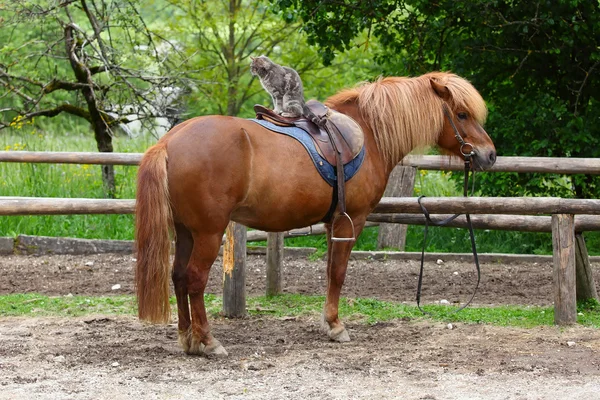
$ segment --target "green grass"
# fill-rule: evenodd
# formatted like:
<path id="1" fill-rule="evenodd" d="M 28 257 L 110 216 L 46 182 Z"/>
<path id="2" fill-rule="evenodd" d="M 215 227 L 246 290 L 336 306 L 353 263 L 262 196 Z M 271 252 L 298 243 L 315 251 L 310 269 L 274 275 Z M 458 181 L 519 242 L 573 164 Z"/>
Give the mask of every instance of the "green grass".
<path id="1" fill-rule="evenodd" d="M 92 314 L 108 314 L 113 315 L 134 314 L 136 305 L 134 297 L 130 296 L 93 297 L 73 296 L 52 297 L 36 294 L 12 294 L 8 295 L 0 296 L 0 315 L 5 316 L 67 316 L 74 317 Z"/>
<path id="2" fill-rule="evenodd" d="M 455 314 L 453 306 L 428 305 L 423 308 L 432 315 L 424 315 L 413 305 L 382 301 L 374 299 L 350 299 L 342 298 L 340 302 L 340 316 L 345 320 L 358 323 L 373 324 L 398 319 L 423 320 L 477 324 L 488 324 L 502 326 L 530 327 L 553 324 L 553 308 L 514 306 L 490 307 L 469 307 Z M 70 296 L 52 297 L 36 294 L 12 294 L 0 296 L 0 316 L 64 316 L 75 317 L 93 314 L 120 315 L 136 315 L 136 304 L 133 296 L 114 296 L 96 297 Z M 246 300 L 249 314 L 253 316 L 291 317 L 306 316 L 320 316 L 325 298 L 321 296 L 291 295 L 282 295 L 271 297 L 251 297 Z M 580 305 L 578 323 L 585 326 L 600 328 L 600 306 L 594 301 Z M 205 300 L 208 313 L 215 317 L 219 316 L 222 306 L 221 298 L 207 293 Z M 175 314 L 175 297 L 170 299 Z"/>
<path id="3" fill-rule="evenodd" d="M 0 196 L 52 197 L 73 198 L 103 198 L 105 195 L 101 180 L 100 166 L 61 164 L 36 164 L 0 163 Z M 133 215 L 69 215 L 65 216 L 20 216 L 0 218 L 0 236 L 14 236 L 21 234 L 47 236 L 130 240 L 134 237 Z M 20 129 L 4 129 L 0 135 L 0 150 L 65 151 L 97 151 L 92 135 L 79 125 L 60 129 L 52 125 L 55 133 L 44 132 L 35 126 L 26 124 Z M 488 231 L 478 230 L 475 234 L 479 253 L 552 254 L 551 236 L 547 233 Z M 471 252 L 468 234 L 466 229 L 434 227 L 430 228 L 427 252 Z M 415 188 L 415 195 L 440 196 L 461 196 L 448 172 L 434 171 L 418 171 Z M 136 166 L 115 166 L 117 187 L 116 198 L 131 199 L 135 197 Z M 144 152 L 156 140 L 149 136 L 131 139 L 117 135 L 114 139 L 115 152 Z M 285 246 L 302 247 L 316 247 L 319 255 L 325 254 L 326 248 L 325 235 L 287 238 Z M 355 246 L 356 250 L 377 250 L 378 227 L 364 229 Z M 422 246 L 423 226 L 409 226 L 407 234 L 406 251 L 420 251 Z M 600 232 L 590 232 L 585 234 L 590 255 L 600 255 Z M 67 128 L 83 133 L 64 132 Z"/>
<path id="4" fill-rule="evenodd" d="M 0 196 L 50 197 L 69 198 L 105 198 L 105 193 L 102 183 L 100 165 L 12 163 L 0 163 Z M 20 216 L 0 218 L 0 236 L 15 236 L 19 234 L 87 238 L 120 239 L 133 239 L 133 215 L 66 215 L 64 216 Z M 52 134 L 42 132 L 33 127 L 26 126 L 19 130 L 14 129 L 5 131 L 0 135 L 0 150 L 9 151 L 19 150 L 40 151 L 97 151 L 92 134 Z M 135 181 L 138 167 L 124 166 L 115 166 L 116 190 L 116 197 L 124 199 L 135 198 Z M 156 140 L 150 137 L 141 137 L 134 139 L 116 136 L 113 140 L 116 152 L 143 152 Z"/>

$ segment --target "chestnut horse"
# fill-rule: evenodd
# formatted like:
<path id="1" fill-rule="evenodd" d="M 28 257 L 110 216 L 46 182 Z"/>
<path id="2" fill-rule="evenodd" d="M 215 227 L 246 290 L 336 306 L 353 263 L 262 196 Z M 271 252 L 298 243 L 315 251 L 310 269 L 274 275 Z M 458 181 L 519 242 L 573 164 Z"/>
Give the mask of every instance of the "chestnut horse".
<path id="1" fill-rule="evenodd" d="M 170 319 L 169 278 L 171 273 L 177 300 L 179 341 L 185 352 L 191 354 L 227 355 L 225 349 L 211 334 L 204 303 L 204 292 L 210 269 L 218 254 L 224 232 L 230 220 L 261 230 L 275 232 L 304 227 L 318 222 L 326 215 L 332 200 L 332 188 L 320 176 L 302 145 L 292 138 L 272 132 L 249 120 L 223 116 L 204 116 L 189 120 L 175 127 L 146 152 L 139 168 L 136 213 L 136 240 L 137 252 L 136 281 L 139 319 L 165 324 Z M 493 166 L 496 156 L 495 147 L 482 126 L 488 111 L 481 96 L 468 81 L 453 74 L 436 72 L 413 78 L 388 77 L 343 91 L 326 100 L 327 106 L 353 118 L 364 130 L 366 151 L 362 168 L 346 184 L 347 211 L 358 235 L 364 226 L 367 217 L 383 195 L 391 171 L 405 155 L 415 148 L 436 144 L 450 154 L 460 155 L 460 145 L 452 127 L 451 118 L 464 140 L 473 146 L 473 167 L 482 170 Z M 326 224 L 328 241 L 327 290 L 323 320 L 330 339 L 341 342 L 351 340 L 338 316 L 338 303 L 353 242 L 331 242 L 331 237 L 349 237 L 353 233 L 349 219 L 334 225 Z M 172 272 L 169 266 L 170 235 L 174 233 L 176 240 L 175 254 Z"/>

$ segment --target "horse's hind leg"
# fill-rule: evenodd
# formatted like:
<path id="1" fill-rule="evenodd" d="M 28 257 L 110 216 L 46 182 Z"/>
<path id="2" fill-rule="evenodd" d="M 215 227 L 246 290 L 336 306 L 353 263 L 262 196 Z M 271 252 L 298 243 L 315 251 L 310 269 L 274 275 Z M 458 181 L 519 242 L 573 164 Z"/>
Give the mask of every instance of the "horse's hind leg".
<path id="1" fill-rule="evenodd" d="M 190 338 L 189 337 L 191 322 L 190 312 L 188 300 L 187 275 L 187 268 L 193 247 L 194 243 L 192 235 L 190 231 L 181 224 L 175 224 L 176 238 L 176 242 L 175 255 L 172 274 L 172 279 L 177 300 L 178 312 L 178 320 L 179 342 L 185 352 L 189 351 Z"/>
<path id="2" fill-rule="evenodd" d="M 344 326 L 340 320 L 338 314 L 340 293 L 345 279 L 348 262 L 354 242 L 331 242 L 332 231 L 331 226 L 327 224 L 328 257 L 327 266 L 327 295 L 324 310 L 324 326 L 331 340 L 342 342 L 348 342 L 350 338 Z M 351 237 L 352 231 L 349 222 L 341 223 L 336 223 L 334 235 L 337 237 Z M 358 236 L 364 227 L 365 222 L 365 218 L 361 217 L 353 220 L 356 235 Z"/>
<path id="3" fill-rule="evenodd" d="M 189 354 L 199 354 L 203 353 L 207 355 L 226 356 L 227 352 L 216 339 L 212 336 L 206 313 L 204 298 L 204 292 L 208 279 L 210 269 L 216 258 L 221 244 L 223 231 L 213 234 L 194 234 L 193 239 L 194 243 L 192 252 L 187 267 L 187 292 L 189 297 L 191 309 L 191 327 L 185 336 L 185 341 L 183 345 L 184 350 Z"/>

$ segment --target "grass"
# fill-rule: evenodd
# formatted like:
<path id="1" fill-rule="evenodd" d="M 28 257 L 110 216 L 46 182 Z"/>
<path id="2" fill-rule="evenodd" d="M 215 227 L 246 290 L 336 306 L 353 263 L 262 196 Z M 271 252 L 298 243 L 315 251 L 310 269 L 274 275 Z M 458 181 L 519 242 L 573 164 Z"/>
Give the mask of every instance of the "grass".
<path id="1" fill-rule="evenodd" d="M 100 166 L 61 164 L 34 164 L 0 163 L 0 196 L 104 198 L 105 194 L 102 184 Z M 5 236 L 13 237 L 19 234 L 46 236 L 130 240 L 134 237 L 133 215 L 69 215 L 65 216 L 20 216 L 0 218 L 0 237 Z M 11 151 L 17 150 L 72 151 L 96 151 L 95 143 L 90 133 L 75 125 L 70 128 L 85 133 L 69 133 L 54 127 L 56 133 L 44 132 L 34 125 L 25 125 L 18 129 L 5 129 L 0 136 L 0 150 Z M 475 234 L 479 253 L 552 254 L 551 235 L 546 233 L 491 231 L 478 230 Z M 466 229 L 431 227 L 427 252 L 471 252 L 468 234 Z M 436 171 L 418 171 L 414 194 L 432 196 L 460 196 L 460 192 L 449 177 L 449 173 Z M 115 166 L 117 189 L 116 198 L 130 199 L 135 197 L 135 181 L 137 168 L 129 166 Z M 114 137 L 115 152 L 143 152 L 156 141 L 153 137 L 136 137 L 138 138 Z M 317 247 L 319 256 L 326 252 L 326 241 L 324 235 L 289 238 L 285 240 L 286 246 L 301 247 Z M 355 246 L 356 250 L 377 250 L 378 227 L 364 229 Z M 423 226 L 408 226 L 406 251 L 421 251 L 423 236 Z M 590 232 L 585 234 L 590 255 L 600 255 L 600 232 Z"/>
<path id="2" fill-rule="evenodd" d="M 11 163 L 0 163 L 0 196 L 52 197 L 77 198 L 105 198 L 105 193 L 102 183 L 100 165 Z M 66 215 L 64 216 L 21 216 L 0 218 L 0 236 L 15 236 L 20 234 L 85 238 L 126 239 L 133 239 L 133 215 Z M 20 130 L 12 130 L 0 135 L 0 150 L 9 151 L 19 150 L 40 151 L 97 151 L 94 140 L 91 135 L 61 133 L 56 135 L 39 131 L 35 128 L 26 126 Z M 129 166 L 115 166 L 116 198 L 130 199 L 135 197 L 135 183 L 137 168 Z M 156 140 L 148 137 L 140 137 L 133 139 L 122 137 L 114 137 L 113 142 L 116 152 L 143 152 Z"/>
<path id="3" fill-rule="evenodd" d="M 100 314 L 121 315 L 134 314 L 136 305 L 135 298 L 130 296 L 91 297 L 77 296 L 71 296 L 53 297 L 36 294 L 13 294 L 9 295 L 0 296 L 0 315 L 5 316 L 64 316 L 75 317 L 92 314 Z"/>
<path id="4" fill-rule="evenodd" d="M 413 305 L 368 299 L 352 299 L 342 298 L 340 302 L 340 315 L 345 320 L 358 323 L 371 324 L 399 319 L 421 320 L 522 327 L 527 328 L 545 325 L 553 325 L 553 308 L 514 306 L 488 307 L 469 307 L 455 314 L 453 307 L 437 305 L 428 305 L 423 308 L 432 315 L 424 315 Z M 94 314 L 119 315 L 135 315 L 137 310 L 134 296 L 106 296 L 102 297 L 70 296 L 51 297 L 37 294 L 12 294 L 0 296 L 0 316 L 61 316 L 76 317 Z M 251 297 L 247 299 L 248 313 L 253 316 L 291 317 L 306 316 L 320 316 L 325 298 L 321 296 L 310 296 L 294 294 L 269 297 Z M 600 307 L 598 302 L 593 301 L 579 306 L 578 324 L 600 329 Z M 206 294 L 205 301 L 208 313 L 215 317 L 219 315 L 222 308 L 221 298 L 211 294 Z M 175 297 L 170 299 L 175 316 Z"/>

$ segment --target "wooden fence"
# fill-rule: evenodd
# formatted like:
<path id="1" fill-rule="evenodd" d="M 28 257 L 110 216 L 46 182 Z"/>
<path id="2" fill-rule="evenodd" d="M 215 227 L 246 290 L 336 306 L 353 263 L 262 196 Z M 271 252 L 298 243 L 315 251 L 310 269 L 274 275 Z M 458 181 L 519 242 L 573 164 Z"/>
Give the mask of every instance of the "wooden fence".
<path id="1" fill-rule="evenodd" d="M 488 229 L 499 229 L 551 231 L 553 235 L 555 297 L 555 322 L 559 324 L 576 322 L 576 297 L 581 285 L 587 278 L 588 292 L 597 297 L 588 262 L 576 269 L 576 250 L 578 246 L 574 231 L 600 230 L 600 200 L 563 199 L 555 198 L 424 198 L 423 203 L 432 214 L 461 213 L 488 214 L 474 220 L 479 227 L 484 226 Z M 75 199 L 59 199 L 12 197 L 0 197 L 0 215 L 123 213 L 133 213 L 135 200 Z M 536 172 L 566 174 L 582 173 L 589 174 L 600 174 L 600 159 L 499 157 L 491 171 L 514 172 Z M 138 165 L 142 154 L 44 152 L 0 152 L 0 162 L 21 162 Z M 384 197 L 369 218 L 371 222 L 422 223 L 421 217 L 409 215 L 422 213 L 415 197 Z M 267 290 L 270 295 L 281 291 L 280 267 L 282 256 L 282 235 L 271 235 L 269 240 Z M 408 156 L 401 165 L 415 168 L 435 170 L 461 170 L 463 165 L 440 156 Z M 234 304 L 232 316 L 244 312 L 243 271 L 233 271 L 229 277 L 228 302 Z M 488 215 L 514 215 L 511 222 L 502 217 Z M 535 216 L 530 218 L 523 215 L 552 214 L 552 217 Z M 238 258 L 245 257 L 237 248 L 235 252 Z M 455 223 L 458 227 L 463 222 L 459 219 Z M 244 261 L 237 265 L 243 269 Z"/>

